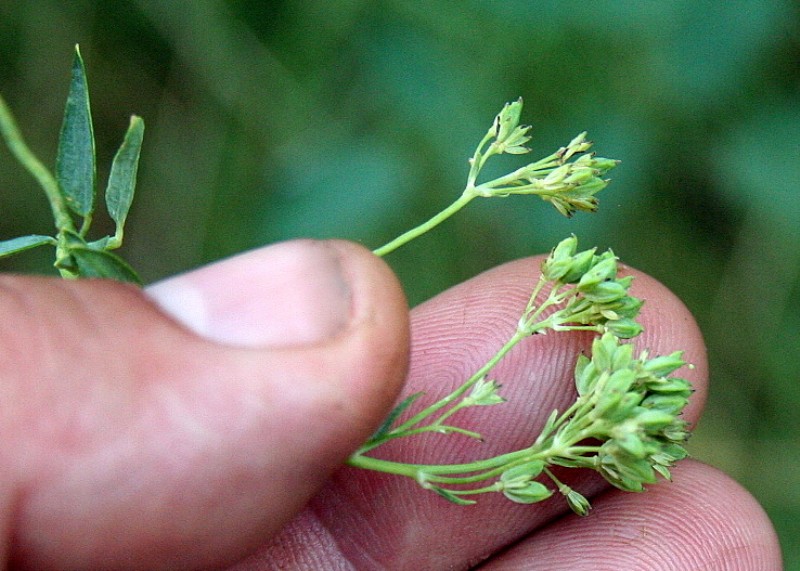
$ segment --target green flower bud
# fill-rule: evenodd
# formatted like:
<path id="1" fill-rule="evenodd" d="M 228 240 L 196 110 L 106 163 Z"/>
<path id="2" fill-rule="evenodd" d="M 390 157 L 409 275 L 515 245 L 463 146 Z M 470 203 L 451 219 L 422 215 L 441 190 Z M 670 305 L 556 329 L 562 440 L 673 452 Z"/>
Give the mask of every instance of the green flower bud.
<path id="1" fill-rule="evenodd" d="M 620 343 L 614 352 L 612 359 L 611 368 L 614 370 L 626 369 L 630 367 L 633 362 L 633 345 L 625 343 Z M 630 372 L 633 373 L 632 369 Z"/>
<path id="2" fill-rule="evenodd" d="M 642 408 L 638 414 L 634 418 L 638 425 L 647 431 L 651 432 L 663 429 L 671 425 L 675 419 L 675 415 L 656 409 Z"/>
<path id="3" fill-rule="evenodd" d="M 657 357 L 649 360 L 643 364 L 643 369 L 649 373 L 657 377 L 665 377 L 686 364 L 682 357 L 683 351 L 678 351 L 669 355 Z"/>
<path id="4" fill-rule="evenodd" d="M 648 376 L 644 384 L 648 390 L 658 394 L 682 396 L 688 398 L 693 392 L 691 383 L 684 379 L 676 377 L 660 378 Z"/>
<path id="5" fill-rule="evenodd" d="M 550 497 L 553 492 L 540 482 L 530 481 L 523 486 L 511 488 L 504 488 L 503 493 L 505 497 L 517 503 L 526 504 L 536 503 L 544 500 Z"/>
<path id="6" fill-rule="evenodd" d="M 531 460 L 529 461 L 515 466 L 503 472 L 500 479 L 503 483 L 508 485 L 512 482 L 521 480 L 528 481 L 538 477 L 544 469 L 544 462 L 541 460 Z"/>
<path id="7" fill-rule="evenodd" d="M 621 162 L 614 159 L 603 158 L 597 157 L 591 157 L 591 166 L 602 174 L 604 174 L 617 166 Z"/>
<path id="8" fill-rule="evenodd" d="M 572 257 L 577 248 L 577 238 L 573 235 L 560 242 L 552 251 L 550 255 L 542 264 L 541 271 L 546 279 L 554 281 L 559 281 L 571 268 L 573 262 Z"/>
<path id="9" fill-rule="evenodd" d="M 587 132 L 582 132 L 574 138 L 570 142 L 566 147 L 562 147 L 558 152 L 562 162 L 567 162 L 574 154 L 586 152 L 591 147 L 593 143 L 586 140 Z"/>
<path id="10" fill-rule="evenodd" d="M 570 508 L 579 516 L 587 516 L 591 508 L 590 502 L 581 494 L 565 486 L 566 492 L 562 491 Z"/>
<path id="11" fill-rule="evenodd" d="M 654 471 L 648 460 L 641 458 L 628 457 L 622 461 L 617 460 L 617 468 L 621 477 L 645 484 L 651 484 L 657 481 Z"/>
<path id="12" fill-rule="evenodd" d="M 501 386 L 493 380 L 487 380 L 483 378 L 477 381 L 473 387 L 468 397 L 464 398 L 466 406 L 486 406 L 503 403 L 506 400 L 497 393 Z"/>
<path id="13" fill-rule="evenodd" d="M 576 387 L 579 395 L 584 396 L 593 390 L 600 377 L 599 372 L 589 358 L 582 354 L 577 359 L 574 376 Z"/>
<path id="14" fill-rule="evenodd" d="M 624 491 L 635 492 L 642 492 L 644 489 L 643 485 L 640 481 L 623 476 L 610 467 L 604 466 L 598 470 L 603 477 L 610 483 L 616 487 Z"/>
<path id="15" fill-rule="evenodd" d="M 642 395 L 635 392 L 627 392 L 615 403 L 613 407 L 604 410 L 601 416 L 604 420 L 614 424 L 619 423 L 631 417 L 639 406 L 642 399 Z"/>
<path id="16" fill-rule="evenodd" d="M 631 387 L 635 380 L 635 373 L 629 369 L 621 369 L 613 372 L 608 378 L 603 388 L 603 391 L 613 392 L 622 394 L 627 392 Z M 618 353 L 622 351 L 617 351 L 614 356 L 615 360 Z"/>
<path id="17" fill-rule="evenodd" d="M 635 458 L 644 458 L 648 456 L 648 450 L 640 435 L 639 435 L 634 432 L 627 432 L 620 437 L 615 439 L 619 447 Z"/>
<path id="18" fill-rule="evenodd" d="M 585 287 L 582 291 L 585 298 L 597 304 L 608 304 L 621 299 L 627 295 L 627 289 L 621 284 L 615 281 L 605 281 L 589 287 Z"/>
<path id="19" fill-rule="evenodd" d="M 638 315 L 643 304 L 643 300 L 633 297 L 628 295 L 609 304 L 604 304 L 604 309 L 613 311 L 621 318 L 628 318 L 633 319 Z M 621 280 L 617 280 L 618 284 Z"/>
<path id="20" fill-rule="evenodd" d="M 556 208 L 559 213 L 568 218 L 571 218 L 575 212 L 575 209 L 569 205 L 566 201 L 556 196 L 551 196 L 543 195 L 542 198 L 543 200 L 548 201 Z"/>
<path id="21" fill-rule="evenodd" d="M 540 475 L 544 468 L 544 462 L 540 460 L 533 460 L 516 466 L 503 472 L 500 478 L 501 489 L 506 497 L 514 502 L 526 504 L 535 503 L 544 500 L 552 495 L 552 491 L 542 484 L 532 480 Z"/>
<path id="22" fill-rule="evenodd" d="M 572 149 L 576 152 L 582 152 L 588 150 L 592 144 L 591 142 L 586 140 L 587 134 L 589 134 L 585 131 L 573 138 L 567 146 L 568 149 Z"/>
<path id="23" fill-rule="evenodd" d="M 570 173 L 570 165 L 566 164 L 558 167 L 545 176 L 542 182 L 543 187 L 556 190 L 561 186 L 564 180 Z"/>
<path id="24" fill-rule="evenodd" d="M 593 177 L 579 186 L 575 191 L 586 197 L 592 196 L 607 187 L 610 181 L 610 180 L 597 177 Z"/>
<path id="25" fill-rule="evenodd" d="M 498 143 L 495 145 L 499 148 L 500 152 L 515 155 L 526 154 L 530 152 L 530 149 L 524 145 L 531 139 L 526 133 L 530 130 L 530 126 L 523 126 L 521 127 L 517 127 L 503 143 Z"/>
<path id="26" fill-rule="evenodd" d="M 641 406 L 646 408 L 664 412 L 674 417 L 680 413 L 688 403 L 688 399 L 680 395 L 667 395 L 655 394 L 647 397 L 642 401 Z"/>
<path id="27" fill-rule="evenodd" d="M 688 457 L 688 453 L 682 445 L 671 442 L 662 444 L 660 454 L 667 456 L 671 459 L 666 464 L 670 464 Z"/>
<path id="28" fill-rule="evenodd" d="M 617 261 L 615 256 L 608 251 L 600 256 L 598 260 L 583 276 L 578 283 L 578 290 L 582 292 L 608 280 L 612 280 L 616 278 L 617 270 Z"/>
<path id="29" fill-rule="evenodd" d="M 605 329 L 616 337 L 623 339 L 630 339 L 636 337 L 643 331 L 643 327 L 631 319 L 627 318 L 609 321 L 605 324 Z"/>
<path id="30" fill-rule="evenodd" d="M 661 475 L 665 480 L 672 481 L 671 473 L 668 467 L 660 464 L 653 464 L 653 469 Z"/>
<path id="31" fill-rule="evenodd" d="M 595 256 L 596 248 L 592 248 L 592 249 L 581 252 L 573 256 L 571 262 L 569 269 L 565 272 L 560 281 L 566 284 L 570 284 L 578 282 L 591 266 L 593 260 Z"/>
<path id="32" fill-rule="evenodd" d="M 664 429 L 661 433 L 664 437 L 673 442 L 678 443 L 682 443 L 687 441 L 690 435 L 687 429 L 687 423 L 680 421 Z"/>
<path id="33" fill-rule="evenodd" d="M 614 414 L 622 401 L 623 393 L 603 390 L 600 394 L 594 407 L 593 414 L 597 417 L 607 419 L 611 416 L 619 416 Z"/>
<path id="34" fill-rule="evenodd" d="M 599 371 L 612 371 L 614 360 L 615 362 L 615 354 L 620 344 L 617 338 L 613 335 L 605 332 L 602 336 L 594 340 L 592 346 L 592 360 Z"/>
<path id="35" fill-rule="evenodd" d="M 592 196 L 585 196 L 587 197 L 568 198 L 566 202 L 567 202 L 571 210 L 575 211 L 592 212 L 596 211 L 599 203 L 597 199 Z"/>
<path id="36" fill-rule="evenodd" d="M 564 180 L 565 185 L 578 186 L 590 182 L 595 176 L 595 172 L 593 169 L 586 167 L 576 166 L 572 164 L 569 174 Z"/>
<path id="37" fill-rule="evenodd" d="M 577 250 L 578 241 L 576 236 L 574 234 L 562 240 L 561 240 L 551 252 L 550 259 L 557 260 L 564 260 L 573 256 Z"/>
<path id="38" fill-rule="evenodd" d="M 506 103 L 501 111 L 496 117 L 493 126 L 497 142 L 504 143 L 518 126 L 522 110 L 523 102 L 522 97 L 516 101 Z"/>

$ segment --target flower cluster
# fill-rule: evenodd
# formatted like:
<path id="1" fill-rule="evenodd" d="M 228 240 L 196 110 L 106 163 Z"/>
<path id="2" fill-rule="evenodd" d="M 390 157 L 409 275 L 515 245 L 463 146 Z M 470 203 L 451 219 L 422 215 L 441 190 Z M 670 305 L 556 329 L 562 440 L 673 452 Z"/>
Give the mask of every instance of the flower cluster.
<path id="1" fill-rule="evenodd" d="M 623 343 L 611 333 L 606 333 L 593 342 L 592 357 L 580 356 L 575 369 L 575 382 L 579 395 L 574 404 L 562 414 L 554 411 L 537 440 L 524 455 L 516 456 L 499 477 L 496 486 L 507 498 L 518 503 L 534 503 L 549 497 L 553 492 L 536 478 L 543 474 L 553 482 L 574 512 L 586 516 L 591 506 L 583 495 L 560 481 L 548 467 L 557 466 L 594 469 L 613 485 L 627 491 L 642 491 L 645 484 L 655 483 L 657 474 L 670 479 L 669 467 L 687 455 L 684 445 L 688 437 L 688 424 L 680 417 L 692 391 L 689 381 L 669 375 L 685 365 L 680 352 L 650 359 L 646 351 L 633 358 L 633 345 Z"/>
<path id="2" fill-rule="evenodd" d="M 615 160 L 597 157 L 592 153 L 587 153 L 592 145 L 584 132 L 577 136 L 566 146 L 545 158 L 525 166 L 497 179 L 471 188 L 478 196 L 493 197 L 502 197 L 514 194 L 534 194 L 551 203 L 562 214 L 570 218 L 576 211 L 595 212 L 598 204 L 596 194 L 608 185 L 609 181 L 602 177 L 619 163 Z M 475 175 L 490 156 L 503 153 L 519 155 L 531 152 L 525 145 L 530 139 L 528 132 L 532 127 L 518 124 L 522 108 L 522 99 L 506 104 L 496 117 L 490 130 L 471 161 Z M 489 141 L 491 141 L 485 152 L 481 149 Z M 476 177 L 472 176 L 469 183 L 474 183 Z"/>
<path id="3" fill-rule="evenodd" d="M 618 277 L 618 265 L 616 256 L 610 250 L 597 255 L 595 248 L 577 253 L 578 240 L 574 235 L 561 241 L 541 265 L 541 284 L 551 284 L 550 296 L 545 302 L 537 305 L 535 297 L 542 289 L 537 287 L 520 322 L 520 327 L 533 333 L 546 327 L 557 331 L 581 329 L 588 329 L 600 332 L 609 331 L 618 337 L 628 339 L 637 336 L 643 329 L 635 320 L 644 302 L 628 294 L 633 280 L 632 276 Z M 545 318 L 542 317 L 548 307 L 555 305 L 559 307 Z"/>
<path id="4" fill-rule="evenodd" d="M 679 352 L 650 359 L 645 351 L 635 360 L 631 344 L 621 344 L 612 334 L 606 334 L 594 341 L 591 360 L 581 355 L 576 366 L 575 379 L 580 399 L 590 403 L 592 407 L 587 416 L 592 422 L 593 437 L 604 441 L 593 460 L 593 467 L 615 486 L 628 491 L 641 491 L 644 484 L 656 482 L 656 472 L 669 480 L 669 467 L 687 455 L 684 444 L 688 438 L 688 423 L 680 417 L 692 392 L 691 384 L 685 379 L 669 376 L 685 364 Z"/>
<path id="5" fill-rule="evenodd" d="M 684 445 L 689 433 L 687 424 L 681 417 L 692 390 L 687 380 L 669 376 L 685 364 L 679 352 L 651 359 L 645 351 L 634 359 L 633 346 L 620 341 L 637 336 L 643 328 L 635 321 L 644 302 L 629 294 L 633 277 L 620 277 L 618 259 L 612 251 L 578 250 L 578 241 L 573 235 L 558 244 L 542 264 L 541 273 L 513 334 L 498 351 L 455 390 L 420 409 L 411 407 L 423 393 L 412 394 L 396 406 L 379 430 L 348 459 L 350 466 L 403 476 L 459 505 L 475 504 L 478 494 L 500 493 L 513 502 L 532 505 L 559 493 L 577 515 L 588 515 L 591 505 L 587 497 L 558 479 L 555 467 L 592 469 L 621 490 L 640 491 L 660 475 L 670 479 L 670 466 L 687 455 Z M 415 464 L 376 457 L 370 453 L 387 441 L 424 434 L 453 434 L 483 440 L 481 433 L 459 425 L 459 412 L 469 407 L 501 405 L 500 385 L 489 376 L 492 370 L 511 350 L 529 336 L 548 332 L 589 331 L 597 334 L 590 357 L 579 355 L 574 373 L 578 396 L 565 411 L 553 410 L 540 433 L 521 449 L 465 463 L 445 464 Z M 374 251 L 383 257 L 444 221 L 477 197 L 502 197 L 518 194 L 538 195 L 567 217 L 579 210 L 593 212 L 597 207 L 596 194 L 608 184 L 605 174 L 619 163 L 615 160 L 599 158 L 589 151 L 592 146 L 584 132 L 551 155 L 481 184 L 477 181 L 489 158 L 496 155 L 528 153 L 529 126 L 519 125 L 522 99 L 504 105 L 472 155 L 465 190 L 455 202 L 423 223 Z"/>

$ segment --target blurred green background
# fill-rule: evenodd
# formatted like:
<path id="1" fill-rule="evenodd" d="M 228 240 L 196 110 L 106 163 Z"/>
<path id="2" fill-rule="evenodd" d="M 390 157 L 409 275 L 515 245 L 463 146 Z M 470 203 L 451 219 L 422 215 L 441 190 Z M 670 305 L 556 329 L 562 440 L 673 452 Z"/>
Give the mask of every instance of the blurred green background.
<path id="1" fill-rule="evenodd" d="M 780 533 L 788 569 L 800 569 L 800 134 L 800 9 L 796 2 L 775 0 L 564 3 L 552 1 L 254 0 L 167 2 L 155 0 L 0 1 L 0 89 L 13 109 L 30 144 L 49 163 L 54 156 L 74 43 L 79 42 L 88 67 L 102 181 L 132 112 L 144 116 L 147 126 L 138 190 L 123 252 L 148 282 L 245 249 L 296 236 L 345 237 L 375 247 L 448 204 L 463 188 L 467 157 L 503 103 L 522 95 L 526 102 L 522 121 L 534 124 L 534 155 L 545 155 L 587 129 L 601 155 L 624 159 L 601 198 L 601 212 L 562 221 L 548 205 L 523 197 L 481 203 L 391 258 L 413 304 L 502 261 L 544 251 L 571 231 L 579 234 L 584 245 L 612 246 L 625 261 L 659 278 L 685 300 L 702 326 L 710 349 L 712 388 L 708 411 L 692 443 L 693 454 L 729 472 L 763 503 Z M 51 230 L 48 207 L 33 181 L 0 150 L 0 238 Z M 50 251 L 33 251 L 0 266 L 4 270 L 49 272 Z"/>

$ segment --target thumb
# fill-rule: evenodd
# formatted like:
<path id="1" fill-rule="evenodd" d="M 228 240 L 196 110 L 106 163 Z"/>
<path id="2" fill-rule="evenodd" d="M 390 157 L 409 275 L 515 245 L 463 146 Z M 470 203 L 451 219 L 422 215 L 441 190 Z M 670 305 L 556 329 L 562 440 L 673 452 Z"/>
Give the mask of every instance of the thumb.
<path id="1" fill-rule="evenodd" d="M 395 399 L 406 372 L 408 345 L 407 309 L 400 287 L 388 267 L 366 250 L 350 243 L 298 241 L 257 250 L 157 284 L 145 292 L 112 282 L 0 277 L 2 412 L 0 424 L 4 440 L 0 486 L 0 553 L 9 567 L 44 569 L 163 569 L 213 568 L 235 560 L 271 536 L 306 503 L 333 470 L 373 431 Z"/>

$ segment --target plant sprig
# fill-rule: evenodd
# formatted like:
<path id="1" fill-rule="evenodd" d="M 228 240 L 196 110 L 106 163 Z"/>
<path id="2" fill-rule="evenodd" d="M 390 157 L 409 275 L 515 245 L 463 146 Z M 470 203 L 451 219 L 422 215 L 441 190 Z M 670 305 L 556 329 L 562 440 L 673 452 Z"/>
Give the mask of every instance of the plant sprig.
<path id="1" fill-rule="evenodd" d="M 68 96 L 60 134 L 54 175 L 35 155 L 26 144 L 6 103 L 0 95 L 0 134 L 15 157 L 39 183 L 50 204 L 56 229 L 55 236 L 31 235 L 0 241 L 0 258 L 41 246 L 53 246 L 56 252 L 54 265 L 64 278 L 90 277 L 110 278 L 140 284 L 141 280 L 128 263 L 110 251 L 120 247 L 123 239 L 124 227 L 133 198 L 144 129 L 142 118 L 133 115 L 122 143 L 113 160 L 105 195 L 107 212 L 116 226 L 114 235 L 92 241 L 88 239 L 96 204 L 96 168 L 95 145 L 87 79 L 83 59 L 76 45 Z"/>
<path id="2" fill-rule="evenodd" d="M 577 252 L 578 240 L 573 235 L 559 243 L 541 265 L 541 273 L 514 332 L 496 354 L 451 393 L 415 413 L 406 414 L 423 395 L 416 392 L 397 405 L 379 430 L 347 460 L 351 466 L 408 477 L 452 502 L 463 505 L 475 503 L 471 496 L 498 491 L 517 503 L 534 503 L 550 497 L 554 491 L 539 480 L 547 477 L 576 513 L 586 516 L 591 506 L 585 497 L 559 480 L 550 468 L 555 466 L 593 469 L 622 490 L 638 491 L 655 480 L 655 473 L 670 478 L 669 467 L 686 456 L 687 423 L 680 418 L 692 389 L 686 380 L 669 375 L 685 364 L 678 353 L 650 360 L 645 352 L 634 360 L 631 345 L 622 341 L 639 335 L 643 328 L 635 321 L 643 302 L 629 294 L 632 277 L 619 277 L 617 258 L 611 250 L 598 254 L 595 248 Z M 579 356 L 574 370 L 578 399 L 565 412 L 553 411 L 539 436 L 528 447 L 493 457 L 460 464 L 420 465 L 378 458 L 371 453 L 388 441 L 429 433 L 454 434 L 481 439 L 483 435 L 452 422 L 459 411 L 471 407 L 501 404 L 506 400 L 499 394 L 500 384 L 488 375 L 503 357 L 527 337 L 549 331 L 593 331 L 599 335 L 592 347 L 592 357 Z M 479 175 L 491 156 L 528 154 L 529 126 L 519 126 L 522 104 L 521 98 L 502 109 L 472 155 L 465 189 L 456 201 L 431 219 L 374 251 L 378 256 L 387 254 L 438 225 L 475 198 L 528 194 L 540 196 L 568 218 L 578 210 L 594 212 L 599 204 L 595 195 L 610 183 L 604 176 L 619 163 L 587 152 L 592 147 L 584 132 L 550 155 L 490 181 L 478 183 Z"/>
<path id="3" fill-rule="evenodd" d="M 615 160 L 602 158 L 586 152 L 593 146 L 584 132 L 572 139 L 569 144 L 546 157 L 505 175 L 483 183 L 478 183 L 479 174 L 491 157 L 503 154 L 521 155 L 531 151 L 525 145 L 530 139 L 528 133 L 531 127 L 519 124 L 523 103 L 521 98 L 516 101 L 506 104 L 478 145 L 473 156 L 469 160 L 470 167 L 465 188 L 459 198 L 446 208 L 422 224 L 406 232 L 373 252 L 381 257 L 388 254 L 437 226 L 459 211 L 476 198 L 506 197 L 512 195 L 536 195 L 549 202 L 562 214 L 569 217 L 579 210 L 593 212 L 598 207 L 595 195 L 610 182 L 602 177 L 619 163 Z"/>
<path id="4" fill-rule="evenodd" d="M 613 251 L 579 250 L 576 236 L 563 239 L 542 263 L 540 275 L 514 329 L 494 356 L 449 394 L 416 410 L 425 395 L 416 392 L 398 404 L 380 427 L 348 460 L 350 466 L 409 478 L 459 505 L 473 504 L 477 495 L 499 492 L 513 502 L 528 504 L 543 501 L 558 491 L 576 514 L 586 515 L 591 507 L 587 498 L 561 481 L 553 471 L 554 467 L 592 469 L 621 490 L 640 491 L 659 476 L 669 479 L 672 465 L 687 455 L 684 445 L 689 435 L 688 424 L 681 417 L 692 390 L 689 382 L 672 374 L 685 365 L 680 352 L 651 358 L 646 351 L 635 357 L 629 340 L 643 331 L 636 319 L 643 302 L 629 294 L 632 277 L 622 277 Z M 50 204 L 56 229 L 55 235 L 28 235 L 0 242 L 0 258 L 41 246 L 55 247 L 55 266 L 64 278 L 97 277 L 140 283 L 138 276 L 124 260 L 110 251 L 122 246 L 126 219 L 133 200 L 144 127 L 142 119 L 134 116 L 113 161 L 105 193 L 106 209 L 115 225 L 115 234 L 91 241 L 88 237 L 95 211 L 96 187 L 95 147 L 87 81 L 83 60 L 76 45 L 69 92 L 60 134 L 54 176 L 27 147 L 8 107 L 0 96 L 0 132 L 11 152 L 38 182 Z M 423 465 L 376 457 L 374 452 L 389 441 L 431 433 L 482 439 L 484 435 L 458 422 L 461 410 L 504 404 L 500 383 L 490 376 L 495 366 L 515 347 L 534 334 L 587 331 L 596 333 L 590 356 L 578 355 L 574 372 L 576 401 L 564 411 L 553 410 L 538 436 L 521 449 L 470 462 Z M 578 211 L 594 212 L 599 204 L 595 195 L 609 184 L 605 176 L 619 161 L 594 156 L 584 131 L 552 154 L 491 180 L 478 181 L 487 162 L 494 156 L 527 154 L 530 126 L 520 125 L 522 99 L 504 105 L 470 158 L 466 184 L 460 196 L 440 213 L 374 251 L 379 256 L 386 255 L 442 223 L 474 199 L 523 195 L 539 196 L 568 218 Z"/>

